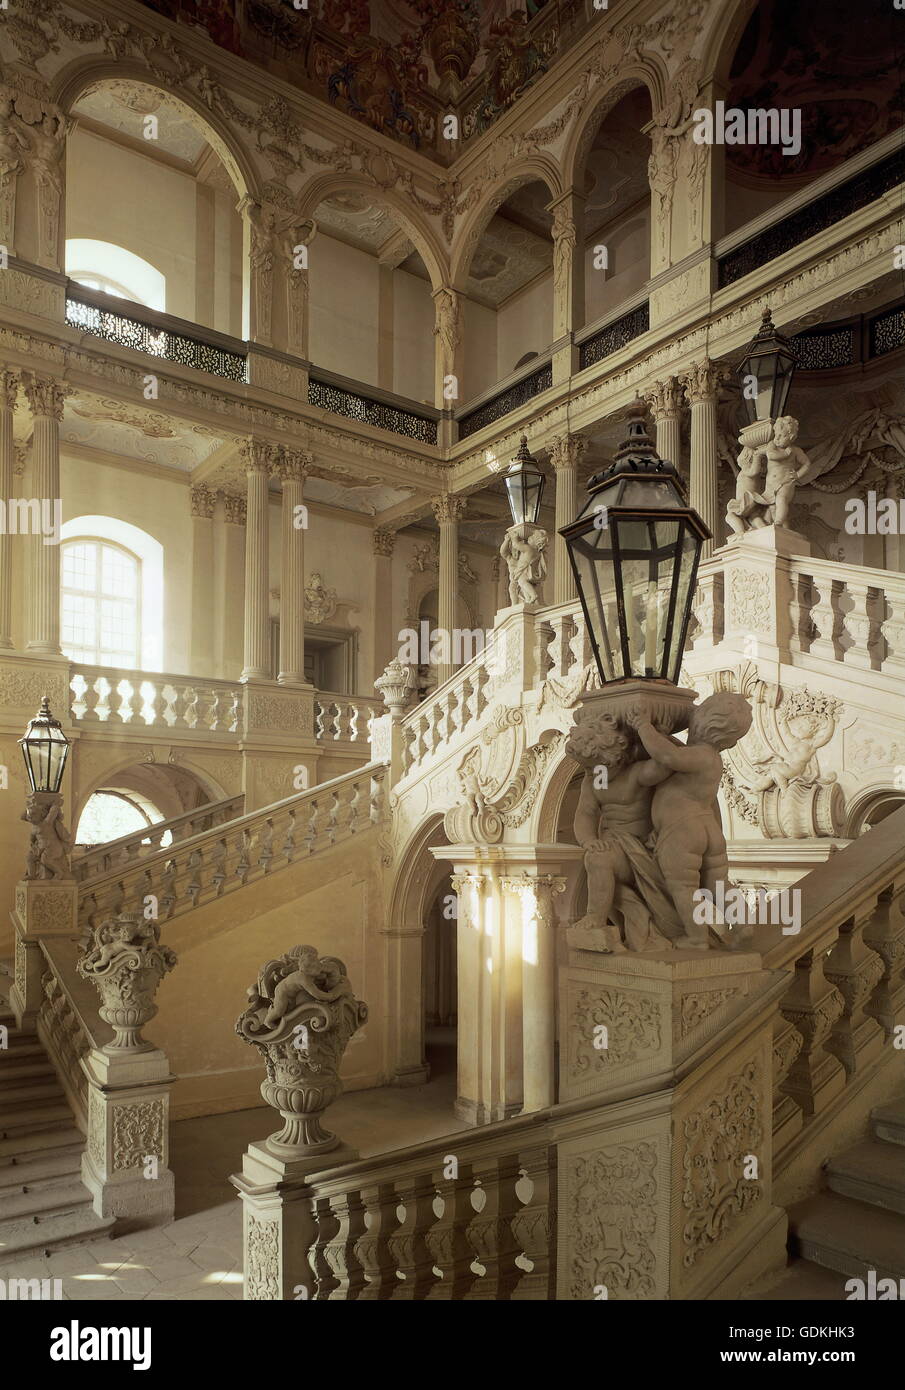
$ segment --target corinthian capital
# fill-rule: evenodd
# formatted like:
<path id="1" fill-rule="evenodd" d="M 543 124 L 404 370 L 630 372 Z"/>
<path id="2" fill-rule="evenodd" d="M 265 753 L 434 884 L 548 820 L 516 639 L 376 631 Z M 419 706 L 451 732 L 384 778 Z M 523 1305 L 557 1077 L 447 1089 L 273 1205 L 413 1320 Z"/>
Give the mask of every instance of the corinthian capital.
<path id="1" fill-rule="evenodd" d="M 587 447 L 587 440 L 581 435 L 566 434 L 555 436 L 552 441 L 550 455 L 550 461 L 555 470 L 568 469 L 576 469 L 581 460 Z"/>
<path id="2" fill-rule="evenodd" d="M 376 527 L 373 532 L 373 549 L 376 556 L 391 557 L 394 552 L 396 533 L 392 529 L 385 527 Z"/>
<path id="3" fill-rule="evenodd" d="M 680 378 L 685 391 L 685 397 L 690 405 L 716 401 L 720 385 L 730 377 L 730 369 L 726 364 L 706 358 L 702 362 L 693 364 Z"/>
<path id="4" fill-rule="evenodd" d="M 467 506 L 467 499 L 462 496 L 448 495 L 433 498 L 431 503 L 438 525 L 447 522 L 458 522 L 464 514 Z"/>
<path id="5" fill-rule="evenodd" d="M 283 448 L 280 452 L 273 469 L 282 482 L 296 482 L 303 483 L 308 476 L 314 464 L 313 456 L 306 451 Z"/>
<path id="6" fill-rule="evenodd" d="M 203 484 L 190 488 L 191 513 L 193 517 L 208 519 L 213 518 L 216 499 L 216 493 Z"/>
<path id="7" fill-rule="evenodd" d="M 65 383 L 53 378 L 31 376 L 25 383 L 25 391 L 34 416 L 51 418 L 58 421 L 62 420 L 65 399 L 71 394 L 71 388 Z"/>
<path id="8" fill-rule="evenodd" d="M 662 381 L 656 381 L 642 394 L 656 422 L 671 419 L 677 419 L 680 415 L 683 403 L 681 383 L 674 377 L 669 377 Z"/>
<path id="9" fill-rule="evenodd" d="M 0 371 L 0 405 L 9 409 L 15 409 L 20 381 L 17 372 L 10 370 Z"/>
<path id="10" fill-rule="evenodd" d="M 243 441 L 240 450 L 246 473 L 264 472 L 269 475 L 274 469 L 279 457 L 278 447 L 266 441 L 254 438 L 249 438 Z"/>

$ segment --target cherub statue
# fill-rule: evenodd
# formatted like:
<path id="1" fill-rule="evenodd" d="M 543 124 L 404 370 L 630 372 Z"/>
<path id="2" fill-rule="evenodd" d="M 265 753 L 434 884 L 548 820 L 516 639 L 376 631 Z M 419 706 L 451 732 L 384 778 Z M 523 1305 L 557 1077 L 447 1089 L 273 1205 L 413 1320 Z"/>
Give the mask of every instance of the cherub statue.
<path id="1" fill-rule="evenodd" d="M 271 961 L 265 966 L 256 983 L 247 991 L 248 1005 L 243 1019 L 256 1015 L 254 1031 L 273 1028 L 303 1001 L 328 1003 L 353 994 L 344 965 L 338 958 L 330 957 L 319 958 L 317 949 L 311 946 L 298 946 L 279 959 Z"/>
<path id="2" fill-rule="evenodd" d="M 728 883 L 728 858 L 717 799 L 723 768 L 721 751 L 733 747 L 752 725 L 752 711 L 746 698 L 739 694 L 720 692 L 693 706 L 685 745 L 659 732 L 652 723 L 648 705 L 641 701 L 627 716 L 655 766 L 645 776 L 655 787 L 650 808 L 655 837 L 654 855 L 685 932 L 674 944 L 679 947 L 706 950 L 710 945 L 708 925 L 695 919 L 698 890 L 704 889 L 716 899 L 718 882 Z"/>
<path id="3" fill-rule="evenodd" d="M 656 863 L 645 843 L 651 834 L 651 805 L 654 781 L 666 775 L 649 759 L 636 761 L 629 736 L 622 732 L 611 715 L 583 709 L 565 748 L 586 769 L 572 828 L 584 851 L 588 885 L 588 913 L 568 930 L 569 944 L 614 953 L 669 947 L 665 937 L 681 934 L 681 926 Z M 623 931 L 614 919 L 621 919 Z"/>
<path id="4" fill-rule="evenodd" d="M 798 421 L 794 417 L 786 416 L 775 419 L 771 442 L 762 450 L 767 462 L 766 480 L 763 491 L 767 506 L 765 517 L 767 524 L 785 526 L 788 522 L 792 500 L 798 483 L 803 479 L 811 465 L 807 454 L 794 443 L 799 431 Z"/>
<path id="5" fill-rule="evenodd" d="M 756 766 L 765 768 L 763 774 L 756 779 L 750 779 L 746 784 L 751 790 L 762 791 L 775 785 L 784 793 L 792 781 L 800 781 L 806 786 L 813 786 L 818 780 L 829 783 L 835 781 L 835 772 L 822 779 L 815 757 L 817 750 L 829 743 L 835 731 L 835 721 L 826 714 L 803 713 L 786 721 L 787 743 L 784 753 L 771 753 L 765 757 L 753 760 Z"/>
<path id="6" fill-rule="evenodd" d="M 545 551 L 548 538 L 545 529 L 527 522 L 510 527 L 506 532 L 500 551 L 501 557 L 506 561 L 509 573 L 509 597 L 512 606 L 520 603 L 533 604 L 540 602 L 539 589 L 547 573 Z"/>
<path id="7" fill-rule="evenodd" d="M 48 799 L 41 793 L 34 793 L 27 798 L 25 811 L 20 818 L 32 826 L 27 856 L 26 879 L 67 879 L 72 876 L 69 858 L 72 845 L 71 836 L 62 819 L 62 806 L 57 798 Z"/>
<path id="8" fill-rule="evenodd" d="M 479 744 L 466 755 L 456 772 L 461 803 L 467 806 L 472 815 L 477 815 L 486 809 L 486 802 L 481 785 L 480 777 L 481 763 L 481 749 Z"/>
<path id="9" fill-rule="evenodd" d="M 746 529 L 766 526 L 762 515 L 752 514 L 755 507 L 765 508 L 768 504 L 766 498 L 761 495 L 761 476 L 763 467 L 761 451 L 745 445 L 738 456 L 735 497 L 728 502 L 726 523 L 735 534 L 743 534 Z"/>

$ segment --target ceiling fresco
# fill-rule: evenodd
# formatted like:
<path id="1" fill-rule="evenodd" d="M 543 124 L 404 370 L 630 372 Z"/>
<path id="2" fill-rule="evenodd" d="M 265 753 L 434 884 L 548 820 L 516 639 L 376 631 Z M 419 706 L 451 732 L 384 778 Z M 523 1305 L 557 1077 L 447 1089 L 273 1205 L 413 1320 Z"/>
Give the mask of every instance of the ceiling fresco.
<path id="1" fill-rule="evenodd" d="M 901 23 L 892 4 L 852 7 L 850 0 L 821 0 L 821 4 L 789 4 L 787 0 L 760 0 L 743 34 L 733 62 L 727 106 L 801 110 L 802 149 L 797 156 L 787 156 L 776 146 L 726 146 L 726 156 L 734 177 L 741 173 L 746 184 L 794 182 L 818 176 L 899 126 L 905 109 L 905 84 L 901 68 Z"/>
<path id="2" fill-rule="evenodd" d="M 439 118 L 452 108 L 459 111 L 464 138 L 482 132 L 546 70 L 561 47 L 560 0 L 525 0 L 524 7 L 507 13 L 507 0 L 310 0 L 307 8 L 296 9 L 284 0 L 142 0 L 148 7 L 168 18 L 200 30 L 221 47 L 322 98 L 375 129 L 430 153 L 443 150 Z"/>

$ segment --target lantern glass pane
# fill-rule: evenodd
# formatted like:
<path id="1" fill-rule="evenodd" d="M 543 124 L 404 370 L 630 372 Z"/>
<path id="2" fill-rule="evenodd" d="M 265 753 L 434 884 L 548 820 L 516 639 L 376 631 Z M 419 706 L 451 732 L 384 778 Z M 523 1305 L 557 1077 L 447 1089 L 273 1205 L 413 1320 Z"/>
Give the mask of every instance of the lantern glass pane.
<path id="1" fill-rule="evenodd" d="M 672 626 L 670 615 L 674 610 L 673 572 L 682 525 L 680 520 L 619 518 L 613 523 L 617 536 L 627 641 L 629 652 L 629 674 L 644 677 L 659 677 L 663 672 L 664 651 Z"/>
<path id="2" fill-rule="evenodd" d="M 532 469 L 524 468 L 506 475 L 504 479 L 508 496 L 510 510 L 514 524 L 535 523 L 539 512 L 544 480 L 543 474 Z"/>
<path id="3" fill-rule="evenodd" d="M 700 538 L 685 526 L 677 561 L 678 573 L 677 580 L 674 623 L 665 654 L 664 675 L 677 683 L 684 649 L 684 639 L 690 607 L 697 559 L 702 543 Z"/>
<path id="4" fill-rule="evenodd" d="M 579 593 L 584 603 L 592 641 L 598 656 L 601 677 L 605 682 L 617 679 L 628 673 L 624 670 L 617 610 L 616 585 L 611 532 L 607 527 L 598 528 L 591 526 L 578 537 L 569 541 L 569 552 Z"/>

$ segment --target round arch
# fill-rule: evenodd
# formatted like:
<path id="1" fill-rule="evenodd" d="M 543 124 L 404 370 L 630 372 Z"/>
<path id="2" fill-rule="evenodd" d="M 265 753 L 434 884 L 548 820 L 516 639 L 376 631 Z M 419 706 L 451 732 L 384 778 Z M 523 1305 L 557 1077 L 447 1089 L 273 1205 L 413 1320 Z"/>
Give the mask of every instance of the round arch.
<path id="1" fill-rule="evenodd" d="M 535 181 L 541 182 L 547 187 L 551 201 L 562 195 L 564 187 L 557 162 L 547 155 L 541 155 L 522 160 L 500 174 L 498 180 L 483 196 L 464 225 L 450 264 L 450 285 L 461 293 L 465 291 L 474 253 L 485 229 L 500 206 L 520 187 Z"/>
<path id="2" fill-rule="evenodd" d="M 844 837 L 851 839 L 856 838 L 872 825 L 877 824 L 891 814 L 905 805 L 905 792 L 895 789 L 887 783 L 873 785 L 861 791 L 848 806 L 843 833 Z"/>
<path id="3" fill-rule="evenodd" d="M 757 7 L 757 0 L 728 0 L 715 9 L 715 18 L 705 42 L 701 66 L 705 78 L 711 76 L 719 88 L 728 89 L 730 73 L 736 50 L 750 17 Z"/>
<path id="4" fill-rule="evenodd" d="M 87 89 L 107 82 L 128 79 L 173 98 L 183 110 L 187 118 L 200 130 L 223 163 L 240 198 L 247 196 L 257 202 L 262 202 L 261 180 L 241 140 L 232 126 L 216 112 L 211 110 L 194 92 L 182 86 L 161 81 L 135 60 L 96 57 L 71 63 L 58 74 L 51 85 L 51 99 L 68 115 Z"/>
<path id="5" fill-rule="evenodd" d="M 431 231 L 413 214 L 411 204 L 392 188 L 386 188 L 361 174 L 328 172 L 315 177 L 302 191 L 300 199 L 300 217 L 314 219 L 317 208 L 324 199 L 338 193 L 353 192 L 365 194 L 375 202 L 381 203 L 395 215 L 400 228 L 408 236 L 421 258 L 429 275 L 432 291 L 436 291 L 446 282 L 445 257 L 443 250 Z"/>
<path id="6" fill-rule="evenodd" d="M 388 921 L 401 930 L 412 930 L 420 928 L 442 878 L 449 876 L 451 869 L 431 854 L 430 850 L 448 843 L 443 827 L 443 816 L 437 813 L 427 817 L 414 831 L 400 855 L 389 899 Z"/>
<path id="7" fill-rule="evenodd" d="M 173 799 L 169 807 L 159 806 L 167 820 L 187 809 L 178 806 L 175 799 L 180 795 L 177 780 L 195 785 L 203 797 L 196 805 L 224 800 L 229 794 L 207 771 L 181 758 L 178 764 L 141 762 L 133 756 L 126 757 L 100 772 L 92 772 L 84 786 L 80 785 L 73 801 L 71 819 L 74 826 L 78 824 L 87 802 L 95 792 L 109 788 L 139 791 L 157 804 L 154 793 L 166 795 L 165 779 L 171 783 L 170 795 Z M 130 787 L 123 779 L 144 784 Z M 79 777 L 79 769 L 76 763 L 75 776 Z"/>
<path id="8" fill-rule="evenodd" d="M 650 99 L 652 112 L 659 110 L 665 102 L 668 79 L 664 66 L 657 59 L 651 58 L 644 63 L 632 64 L 620 70 L 619 80 L 601 87 L 596 91 L 592 100 L 575 123 L 562 156 L 562 176 L 565 189 L 576 187 L 589 151 L 601 124 L 612 109 L 632 91 L 642 87 L 646 89 Z"/>

